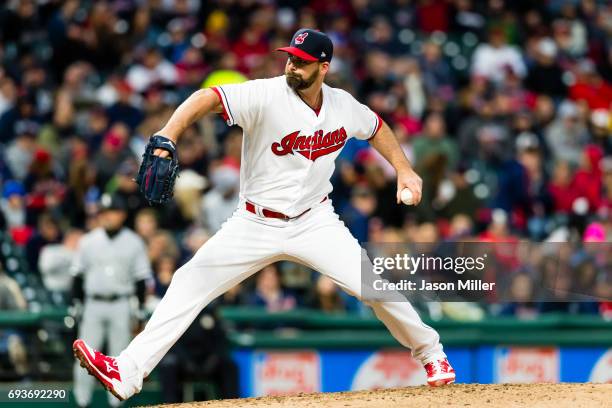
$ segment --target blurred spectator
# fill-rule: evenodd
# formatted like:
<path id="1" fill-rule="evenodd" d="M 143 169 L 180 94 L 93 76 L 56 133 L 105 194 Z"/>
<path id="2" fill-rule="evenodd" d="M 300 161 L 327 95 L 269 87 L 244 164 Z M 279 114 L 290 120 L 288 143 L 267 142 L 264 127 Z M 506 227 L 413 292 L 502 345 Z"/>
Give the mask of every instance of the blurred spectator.
<path id="1" fill-rule="evenodd" d="M 478 10 L 475 6 L 473 0 L 456 0 L 451 3 L 453 4 L 451 22 L 452 31 L 457 32 L 462 32 L 473 33 L 479 37 L 482 36 L 486 22 L 485 18 Z"/>
<path id="2" fill-rule="evenodd" d="M 232 45 L 231 50 L 238 59 L 237 67 L 239 71 L 249 74 L 258 65 L 262 63 L 269 50 L 266 41 L 264 27 L 258 27 L 254 21 L 245 27 L 244 27 L 238 39 Z M 252 19 L 255 20 L 256 15 L 254 14 Z"/>
<path id="3" fill-rule="evenodd" d="M 547 126 L 545 130 L 546 141 L 555 159 L 559 160 L 563 160 L 574 166 L 578 165 L 581 159 L 582 151 L 587 142 L 589 136 L 586 127 L 580 121 L 577 105 L 569 101 L 564 101 L 559 106 L 557 119 Z"/>
<path id="4" fill-rule="evenodd" d="M 138 64 L 133 65 L 128 71 L 126 77 L 128 85 L 137 92 L 142 92 L 146 90 L 152 85 L 156 84 L 169 85 L 175 85 L 178 80 L 178 74 L 175 66 L 167 60 L 163 58 L 162 54 L 155 47 L 148 47 L 143 53 Z"/>
<path id="5" fill-rule="evenodd" d="M 440 46 L 433 41 L 429 41 L 424 44 L 422 57 L 420 59 L 421 72 L 423 73 L 423 82 L 429 94 L 433 95 L 445 93 L 448 99 L 452 96 L 453 84 L 453 78 L 451 68 L 443 56 Z"/>
<path id="6" fill-rule="evenodd" d="M 37 220 L 39 214 L 44 212 L 57 213 L 61 203 L 65 195 L 65 186 L 60 180 L 59 172 L 50 153 L 43 149 L 37 149 L 35 153 L 27 175 L 24 181 L 24 185 L 29 192 L 28 201 L 28 211 L 30 216 Z"/>
<path id="7" fill-rule="evenodd" d="M 389 73 L 390 59 L 388 55 L 380 51 L 373 51 L 366 54 L 366 60 L 367 76 L 362 80 L 359 94 L 363 98 L 375 92 L 388 92 L 392 85 L 392 81 Z"/>
<path id="8" fill-rule="evenodd" d="M 148 245 L 148 251 L 149 259 L 152 264 L 156 264 L 164 255 L 168 255 L 176 259 L 179 257 L 179 249 L 174 238 L 170 232 L 165 230 L 159 230 L 149 238 Z"/>
<path id="9" fill-rule="evenodd" d="M 575 188 L 576 197 L 581 197 L 587 199 L 589 211 L 595 211 L 599 205 L 602 188 L 602 174 L 600 166 L 600 162 L 603 156 L 602 149 L 594 145 L 588 145 L 583 152 L 580 165 L 574 176 L 573 184 Z"/>
<path id="10" fill-rule="evenodd" d="M 594 143 L 600 146 L 604 151 L 604 153 L 609 154 L 612 152 L 612 142 L 609 137 L 612 133 L 612 128 L 611 124 L 612 115 L 610 115 L 607 109 L 596 109 L 591 112 L 590 121 L 590 127 Z"/>
<path id="11" fill-rule="evenodd" d="M 4 184 L 4 183 L 12 178 L 10 171 L 6 165 L 6 161 L 3 154 L 4 152 L 0 150 L 0 183 Z"/>
<path id="12" fill-rule="evenodd" d="M 440 214 L 447 219 L 452 219 L 457 216 L 464 215 L 472 219 L 476 218 L 478 209 L 481 207 L 481 201 L 475 192 L 475 188 L 468 180 L 465 167 L 451 174 L 449 179 L 444 180 L 440 185 L 433 203 L 435 209 L 440 210 Z"/>
<path id="13" fill-rule="evenodd" d="M 14 81 L 10 78 L 4 76 L 4 72 L 0 69 L 0 119 L 4 113 L 13 107 L 17 98 L 17 89 Z"/>
<path id="14" fill-rule="evenodd" d="M 191 169 L 187 169 L 180 172 L 174 187 L 174 192 L 175 200 L 178 206 L 182 218 L 189 223 L 196 221 L 200 217 L 200 212 L 202 192 L 205 190 L 208 185 L 208 180 Z"/>
<path id="15" fill-rule="evenodd" d="M 14 180 L 7 180 L 3 187 L 2 196 L 0 200 L 0 207 L 7 225 L 8 229 L 26 227 L 25 189 L 22 183 Z"/>
<path id="16" fill-rule="evenodd" d="M 317 280 L 315 287 L 309 298 L 306 301 L 306 305 L 311 308 L 330 313 L 345 311 L 345 307 L 344 302 L 335 283 L 328 277 L 324 275 L 320 275 Z"/>
<path id="17" fill-rule="evenodd" d="M 60 242 L 62 233 L 58 220 L 48 213 L 43 213 L 38 219 L 37 228 L 35 232 L 27 242 L 25 250 L 27 259 L 31 272 L 38 272 L 39 258 L 41 250 L 47 245 L 52 244 L 56 244 Z"/>
<path id="18" fill-rule="evenodd" d="M 536 317 L 538 313 L 538 308 L 535 302 L 535 291 L 533 282 L 530 276 L 526 273 L 518 273 L 511 278 L 509 298 L 513 300 L 504 305 L 501 311 L 501 315 L 509 315 L 517 317 L 521 319 L 527 319 Z"/>
<path id="19" fill-rule="evenodd" d="M 392 55 L 399 54 L 400 46 L 395 38 L 393 34 L 393 28 L 387 18 L 383 16 L 375 16 L 372 21 L 369 31 L 370 31 L 370 35 L 365 37 L 367 42 L 368 42 L 369 48 L 373 49 Z"/>
<path id="20" fill-rule="evenodd" d="M 80 228 L 85 226 L 88 214 L 88 208 L 89 204 L 97 202 L 101 194 L 99 189 L 96 184 L 97 169 L 89 164 L 84 147 L 79 151 L 75 151 L 70 161 L 68 170 L 67 187 L 62 211 L 68 219 L 71 225 Z"/>
<path id="21" fill-rule="evenodd" d="M 570 88 L 570 97 L 576 101 L 585 101 L 590 109 L 610 109 L 610 100 L 612 100 L 612 84 L 606 82 L 599 74 L 596 70 L 595 66 L 592 61 L 586 59 L 579 62 L 578 66 L 576 82 Z"/>
<path id="22" fill-rule="evenodd" d="M 70 267 L 73 263 L 79 241 L 82 235 L 82 231 L 74 229 L 70 230 L 65 233 L 61 244 L 50 244 L 43 247 L 40 253 L 38 264 L 38 268 L 42 276 L 43 282 L 47 290 L 66 296 L 72 287 L 72 276 L 70 273 Z"/>
<path id="23" fill-rule="evenodd" d="M 527 89 L 539 94 L 545 94 L 554 98 L 559 99 L 565 97 L 567 93 L 567 87 L 563 80 L 563 70 L 556 60 L 557 56 L 557 47 L 554 41 L 549 38 L 543 38 L 537 43 L 535 64 L 529 68 L 525 83 Z"/>
<path id="24" fill-rule="evenodd" d="M 436 196 L 440 184 L 445 176 L 457 167 L 459 156 L 459 152 L 455 143 L 446 133 L 446 128 L 443 117 L 436 113 L 432 113 L 427 118 L 424 125 L 423 132 L 419 137 L 415 138 L 413 145 L 415 159 L 415 167 L 418 173 L 422 175 L 423 181 L 423 202 L 425 205 L 418 208 L 426 219 L 431 220 L 435 216 L 431 212 L 431 204 Z"/>
<path id="25" fill-rule="evenodd" d="M 357 187 L 353 189 L 350 202 L 338 213 L 351 233 L 360 243 L 364 243 L 368 241 L 369 218 L 376 208 L 376 197 L 370 189 L 365 187 Z"/>
<path id="26" fill-rule="evenodd" d="M 27 310 L 27 303 L 17 282 L 6 274 L 1 263 L 0 265 L 0 310 L 4 311 L 17 310 Z"/>
<path id="27" fill-rule="evenodd" d="M 256 306 L 263 306 L 270 312 L 291 310 L 296 307 L 296 299 L 285 291 L 282 287 L 277 266 L 274 263 L 265 267 L 257 274 L 255 290 L 249 300 L 249 304 Z"/>
<path id="28" fill-rule="evenodd" d="M 109 123 L 115 123 L 120 122 L 128 126 L 130 130 L 134 130 L 143 120 L 143 112 L 138 107 L 134 106 L 134 89 L 127 81 L 119 80 L 114 84 L 117 94 L 117 100 L 109 106 L 106 112 Z"/>
<path id="29" fill-rule="evenodd" d="M 543 156 L 537 136 L 529 132 L 523 132 L 517 136 L 516 141 L 517 155 L 518 161 L 523 167 L 526 178 L 525 183 L 527 188 L 526 195 L 526 201 L 524 207 L 514 207 L 515 224 L 520 225 L 526 225 L 531 237 L 535 239 L 540 240 L 545 237 L 545 227 L 544 219 L 551 209 L 551 199 L 547 186 L 548 178 L 543 165 Z"/>
<path id="30" fill-rule="evenodd" d="M 562 214 L 569 214 L 572 210 L 576 194 L 575 188 L 572 184 L 572 171 L 568 162 L 564 161 L 559 161 L 555 163 L 551 179 L 548 185 L 549 194 L 550 192 L 554 206 L 554 212 Z"/>
<path id="31" fill-rule="evenodd" d="M 7 163 L 12 175 L 17 179 L 22 181 L 26 178 L 29 167 L 33 160 L 36 148 L 35 139 L 39 130 L 39 126 L 36 122 L 24 120 L 15 123 L 15 138 L 8 146 L 6 150 L 6 155 Z"/>
<path id="32" fill-rule="evenodd" d="M 77 13 L 80 5 L 78 0 L 68 0 L 62 4 L 60 9 L 58 9 L 48 23 L 49 42 L 53 50 L 53 55 L 51 63 L 53 67 L 53 71 L 58 75 L 68 66 L 73 62 L 90 56 L 89 50 L 92 39 L 91 33 L 81 24 L 79 24 Z"/>
<path id="33" fill-rule="evenodd" d="M 460 146 L 462 156 L 466 162 L 478 157 L 485 159 L 487 143 L 488 139 L 494 139 L 495 145 L 503 150 L 508 144 L 509 135 L 506 134 L 510 131 L 504 127 L 496 111 L 494 103 L 491 99 L 474 100 L 474 112 L 466 117 L 458 128 L 457 135 L 457 140 Z"/>
<path id="34" fill-rule="evenodd" d="M 473 233 L 474 224 L 471 218 L 464 214 L 456 214 L 451 218 L 450 223 L 449 233 L 447 239 L 452 241 L 453 240 L 459 241 L 464 238 L 471 236 Z"/>
<path id="35" fill-rule="evenodd" d="M 4 144 L 9 143 L 17 136 L 26 134 L 35 137 L 39 130 L 42 119 L 40 118 L 36 109 L 34 98 L 31 94 L 23 93 L 18 98 L 14 107 L 5 111 L 0 117 L 0 143 Z"/>
<path id="36" fill-rule="evenodd" d="M 0 329 L 0 368 L 5 368 L 10 372 L 16 373 L 16 377 L 11 379 L 16 380 L 20 379 L 28 373 L 29 369 L 27 354 L 21 335 L 18 331 L 10 329 Z M 6 275 L 1 263 L 0 265 L 0 311 L 22 311 L 27 309 L 27 303 L 16 281 Z"/>
<path id="37" fill-rule="evenodd" d="M 104 137 L 101 148 L 97 153 L 93 159 L 93 164 L 97 170 L 97 185 L 101 190 L 105 190 L 107 184 L 113 177 L 121 165 L 131 154 L 129 150 L 125 148 L 129 138 L 129 130 L 127 126 L 122 123 L 115 123 L 108 131 Z"/>
<path id="38" fill-rule="evenodd" d="M 488 224 L 487 230 L 480 235 L 480 239 L 486 242 L 517 242 L 517 237 L 512 234 L 509 227 L 509 223 L 508 214 L 502 209 L 496 209 L 491 212 L 491 219 L 490 224 Z M 513 255 L 508 259 L 511 265 L 518 266 L 518 260 Z M 496 248 L 503 248 L 503 246 L 495 247 Z"/>
<path id="39" fill-rule="evenodd" d="M 415 12 L 417 21 L 417 25 L 420 30 L 426 33 L 431 33 L 436 31 L 440 31 L 444 32 L 448 31 L 449 21 L 448 22 L 449 10 L 449 2 L 441 0 L 426 0 L 417 3 Z"/>
<path id="40" fill-rule="evenodd" d="M 192 46 L 185 49 L 182 54 L 180 59 L 176 64 L 178 78 L 178 83 L 191 89 L 196 89 L 209 69 L 202 55 L 201 50 Z"/>
<path id="41" fill-rule="evenodd" d="M 148 243 L 158 231 L 159 225 L 156 210 L 149 208 L 144 208 L 137 213 L 135 217 L 135 231 L 144 241 Z"/>
<path id="42" fill-rule="evenodd" d="M 170 36 L 170 44 L 164 47 L 163 48 L 164 55 L 167 60 L 175 64 L 182 59 L 183 55 L 189 47 L 189 41 L 187 37 L 187 22 L 178 18 L 174 18 L 167 25 L 167 31 Z"/>
<path id="43" fill-rule="evenodd" d="M 177 268 L 177 264 L 176 259 L 168 255 L 162 255 L 153 266 L 154 271 L 155 287 L 155 296 L 161 299 L 164 295 L 168 288 L 172 279 L 172 277 Z"/>
<path id="44" fill-rule="evenodd" d="M 443 174 L 447 170 L 454 170 L 458 162 L 458 150 L 453 140 L 448 137 L 444 120 L 442 116 L 438 114 L 431 114 L 426 118 L 422 135 L 416 138 L 413 143 L 414 155 L 416 159 L 415 165 L 424 175 L 435 174 Z"/>
<path id="45" fill-rule="evenodd" d="M 610 216 L 612 209 L 612 161 L 609 157 L 601 161 L 601 165 L 603 173 L 603 187 L 604 193 L 598 211 L 602 216 Z"/>
<path id="46" fill-rule="evenodd" d="M 189 230 L 185 233 L 182 243 L 183 256 L 182 259 L 183 263 L 190 259 L 210 237 L 209 233 L 206 229 L 194 227 Z"/>
<path id="47" fill-rule="evenodd" d="M 177 155 L 179 156 L 181 163 L 181 168 L 185 170 L 190 170 L 202 176 L 208 165 L 209 158 L 207 157 L 208 151 L 203 139 L 199 134 L 198 130 L 194 125 L 185 131 L 177 145 Z M 226 140 L 226 149 L 237 149 L 240 156 L 241 145 L 229 147 L 230 144 L 241 142 L 241 135 L 239 132 L 240 139 L 236 140 L 232 135 L 232 140 Z"/>
<path id="48" fill-rule="evenodd" d="M 78 113 L 75 108 L 80 105 L 86 105 L 92 103 L 94 99 L 95 90 L 91 84 L 87 81 L 93 74 L 93 67 L 85 62 L 80 61 L 72 64 L 65 70 L 63 82 L 59 88 L 55 98 L 55 110 L 53 116 L 53 123 L 60 131 L 64 132 L 69 131 L 78 119 Z"/>
<path id="49" fill-rule="evenodd" d="M 506 35 L 501 27 L 494 27 L 489 32 L 489 42 L 479 45 L 476 49 L 472 58 L 472 75 L 485 77 L 490 80 L 500 83 L 504 80 L 505 76 L 511 73 L 522 79 L 526 74 L 526 68 L 519 50 L 512 46 L 507 44 Z"/>
<path id="50" fill-rule="evenodd" d="M 202 219 L 205 226 L 211 233 L 215 233 L 220 229 L 222 224 L 231 216 L 238 206 L 239 196 L 239 173 L 231 167 L 225 166 L 221 166 L 212 171 L 211 176 L 212 190 L 204 195 L 202 201 Z"/>
<path id="51" fill-rule="evenodd" d="M 132 225 L 137 211 L 141 208 L 147 205 L 146 201 L 142 196 L 138 190 L 138 186 L 134 181 L 139 169 L 139 164 L 137 160 L 134 156 L 128 156 L 119 166 L 113 177 L 109 181 L 107 185 L 107 190 L 112 191 L 116 194 L 121 195 L 126 202 L 128 214 L 127 223 Z"/>

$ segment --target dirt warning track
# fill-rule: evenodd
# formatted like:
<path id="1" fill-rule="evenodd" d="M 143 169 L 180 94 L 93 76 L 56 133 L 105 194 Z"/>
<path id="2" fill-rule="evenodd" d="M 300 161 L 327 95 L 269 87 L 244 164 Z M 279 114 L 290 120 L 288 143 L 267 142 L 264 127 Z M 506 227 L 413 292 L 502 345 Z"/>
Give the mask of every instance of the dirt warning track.
<path id="1" fill-rule="evenodd" d="M 159 407 L 186 408 L 237 408 L 246 407 L 295 408 L 371 408 L 416 407 L 420 408 L 431 407 L 483 407 L 487 408 L 528 407 L 557 408 L 569 407 L 574 408 L 612 407 L 612 384 L 585 384 L 565 383 L 561 384 L 454 384 L 450 386 L 438 388 L 420 387 L 412 387 L 382 390 L 332 393 L 303 394 L 287 397 L 268 397 L 163 405 Z"/>

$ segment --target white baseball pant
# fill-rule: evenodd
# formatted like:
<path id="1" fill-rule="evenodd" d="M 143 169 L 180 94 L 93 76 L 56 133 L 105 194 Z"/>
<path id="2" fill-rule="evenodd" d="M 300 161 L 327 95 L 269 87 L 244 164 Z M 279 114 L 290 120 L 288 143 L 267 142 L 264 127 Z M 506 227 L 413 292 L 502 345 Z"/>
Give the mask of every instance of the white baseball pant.
<path id="1" fill-rule="evenodd" d="M 122 379 L 130 378 L 133 387 L 140 390 L 142 378 L 147 376 L 208 303 L 265 266 L 276 261 L 287 260 L 301 263 L 328 276 L 347 292 L 358 297 L 361 292 L 361 247 L 334 211 L 330 200 L 326 200 L 299 217 L 288 221 L 261 217 L 246 211 L 243 201 L 234 214 L 211 239 L 200 248 L 190 261 L 177 270 L 166 293 L 144 329 L 119 356 L 119 367 L 129 367 L 137 373 L 122 373 Z M 436 331 L 422 322 L 409 302 L 366 302 L 394 336 L 402 345 L 411 349 L 414 357 L 425 363 L 445 356 Z"/>

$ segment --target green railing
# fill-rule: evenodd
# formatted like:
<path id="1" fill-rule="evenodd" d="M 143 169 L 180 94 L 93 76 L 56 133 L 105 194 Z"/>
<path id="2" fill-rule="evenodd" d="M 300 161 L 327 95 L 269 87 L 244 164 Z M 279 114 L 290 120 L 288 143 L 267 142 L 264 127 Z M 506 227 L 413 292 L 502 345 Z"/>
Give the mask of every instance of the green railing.
<path id="1" fill-rule="evenodd" d="M 228 307 L 220 309 L 221 317 L 239 329 L 231 332 L 230 337 L 235 347 L 304 348 L 361 348 L 398 346 L 379 320 L 372 316 L 365 317 L 349 314 L 330 314 L 302 309 L 286 312 L 271 313 L 259 308 L 247 307 Z M 598 316 L 551 314 L 528 320 L 521 320 L 511 317 L 488 318 L 474 322 L 466 322 L 450 320 L 424 321 L 438 330 L 444 343 L 449 346 L 475 346 L 481 344 L 608 346 L 612 346 L 612 321 L 607 321 Z M 52 310 L 39 313 L 11 312 L 0 312 L 0 327 L 36 327 L 46 320 L 62 321 L 66 316 L 66 312 L 62 310 Z"/>
<path id="2" fill-rule="evenodd" d="M 282 329 L 272 330 L 237 331 L 230 336 L 235 346 L 240 347 L 284 348 L 348 348 L 393 347 L 399 345 L 375 317 L 365 317 L 343 314 L 332 315 L 314 311 L 298 310 L 288 312 L 270 313 L 259 309 L 238 307 L 221 309 L 222 318 L 239 325 L 256 326 L 297 327 L 301 330 Z M 482 344 L 545 345 L 612 346 L 612 321 L 607 321 L 598 316 L 578 316 L 559 314 L 551 314 L 528 320 L 519 320 L 513 317 L 496 317 L 474 322 L 465 322 L 445 319 L 437 321 L 425 320 L 425 322 L 438 330 L 446 346 L 474 346 Z"/>

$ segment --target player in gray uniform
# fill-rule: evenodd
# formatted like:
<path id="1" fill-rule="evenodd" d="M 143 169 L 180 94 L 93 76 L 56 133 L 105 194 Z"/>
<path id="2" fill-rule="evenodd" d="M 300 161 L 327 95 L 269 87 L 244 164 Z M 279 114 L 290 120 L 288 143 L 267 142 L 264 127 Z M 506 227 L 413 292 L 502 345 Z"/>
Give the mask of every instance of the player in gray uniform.
<path id="1" fill-rule="evenodd" d="M 125 204 L 120 197 L 104 194 L 100 203 L 99 226 L 83 236 L 78 246 L 72 270 L 74 276 L 73 293 L 75 300 L 81 300 L 83 305 L 82 319 L 80 323 L 79 336 L 98 347 L 107 344 L 108 353 L 118 353 L 128 345 L 131 339 L 131 299 L 134 295 L 138 297 L 140 308 L 144 302 L 146 282 L 152 275 L 145 243 L 136 233 L 124 226 L 126 217 Z M 76 364 L 74 368 L 74 390 L 76 402 L 80 406 L 90 405 L 94 379 Z M 115 407 L 120 402 L 109 393 L 109 403 Z"/>

